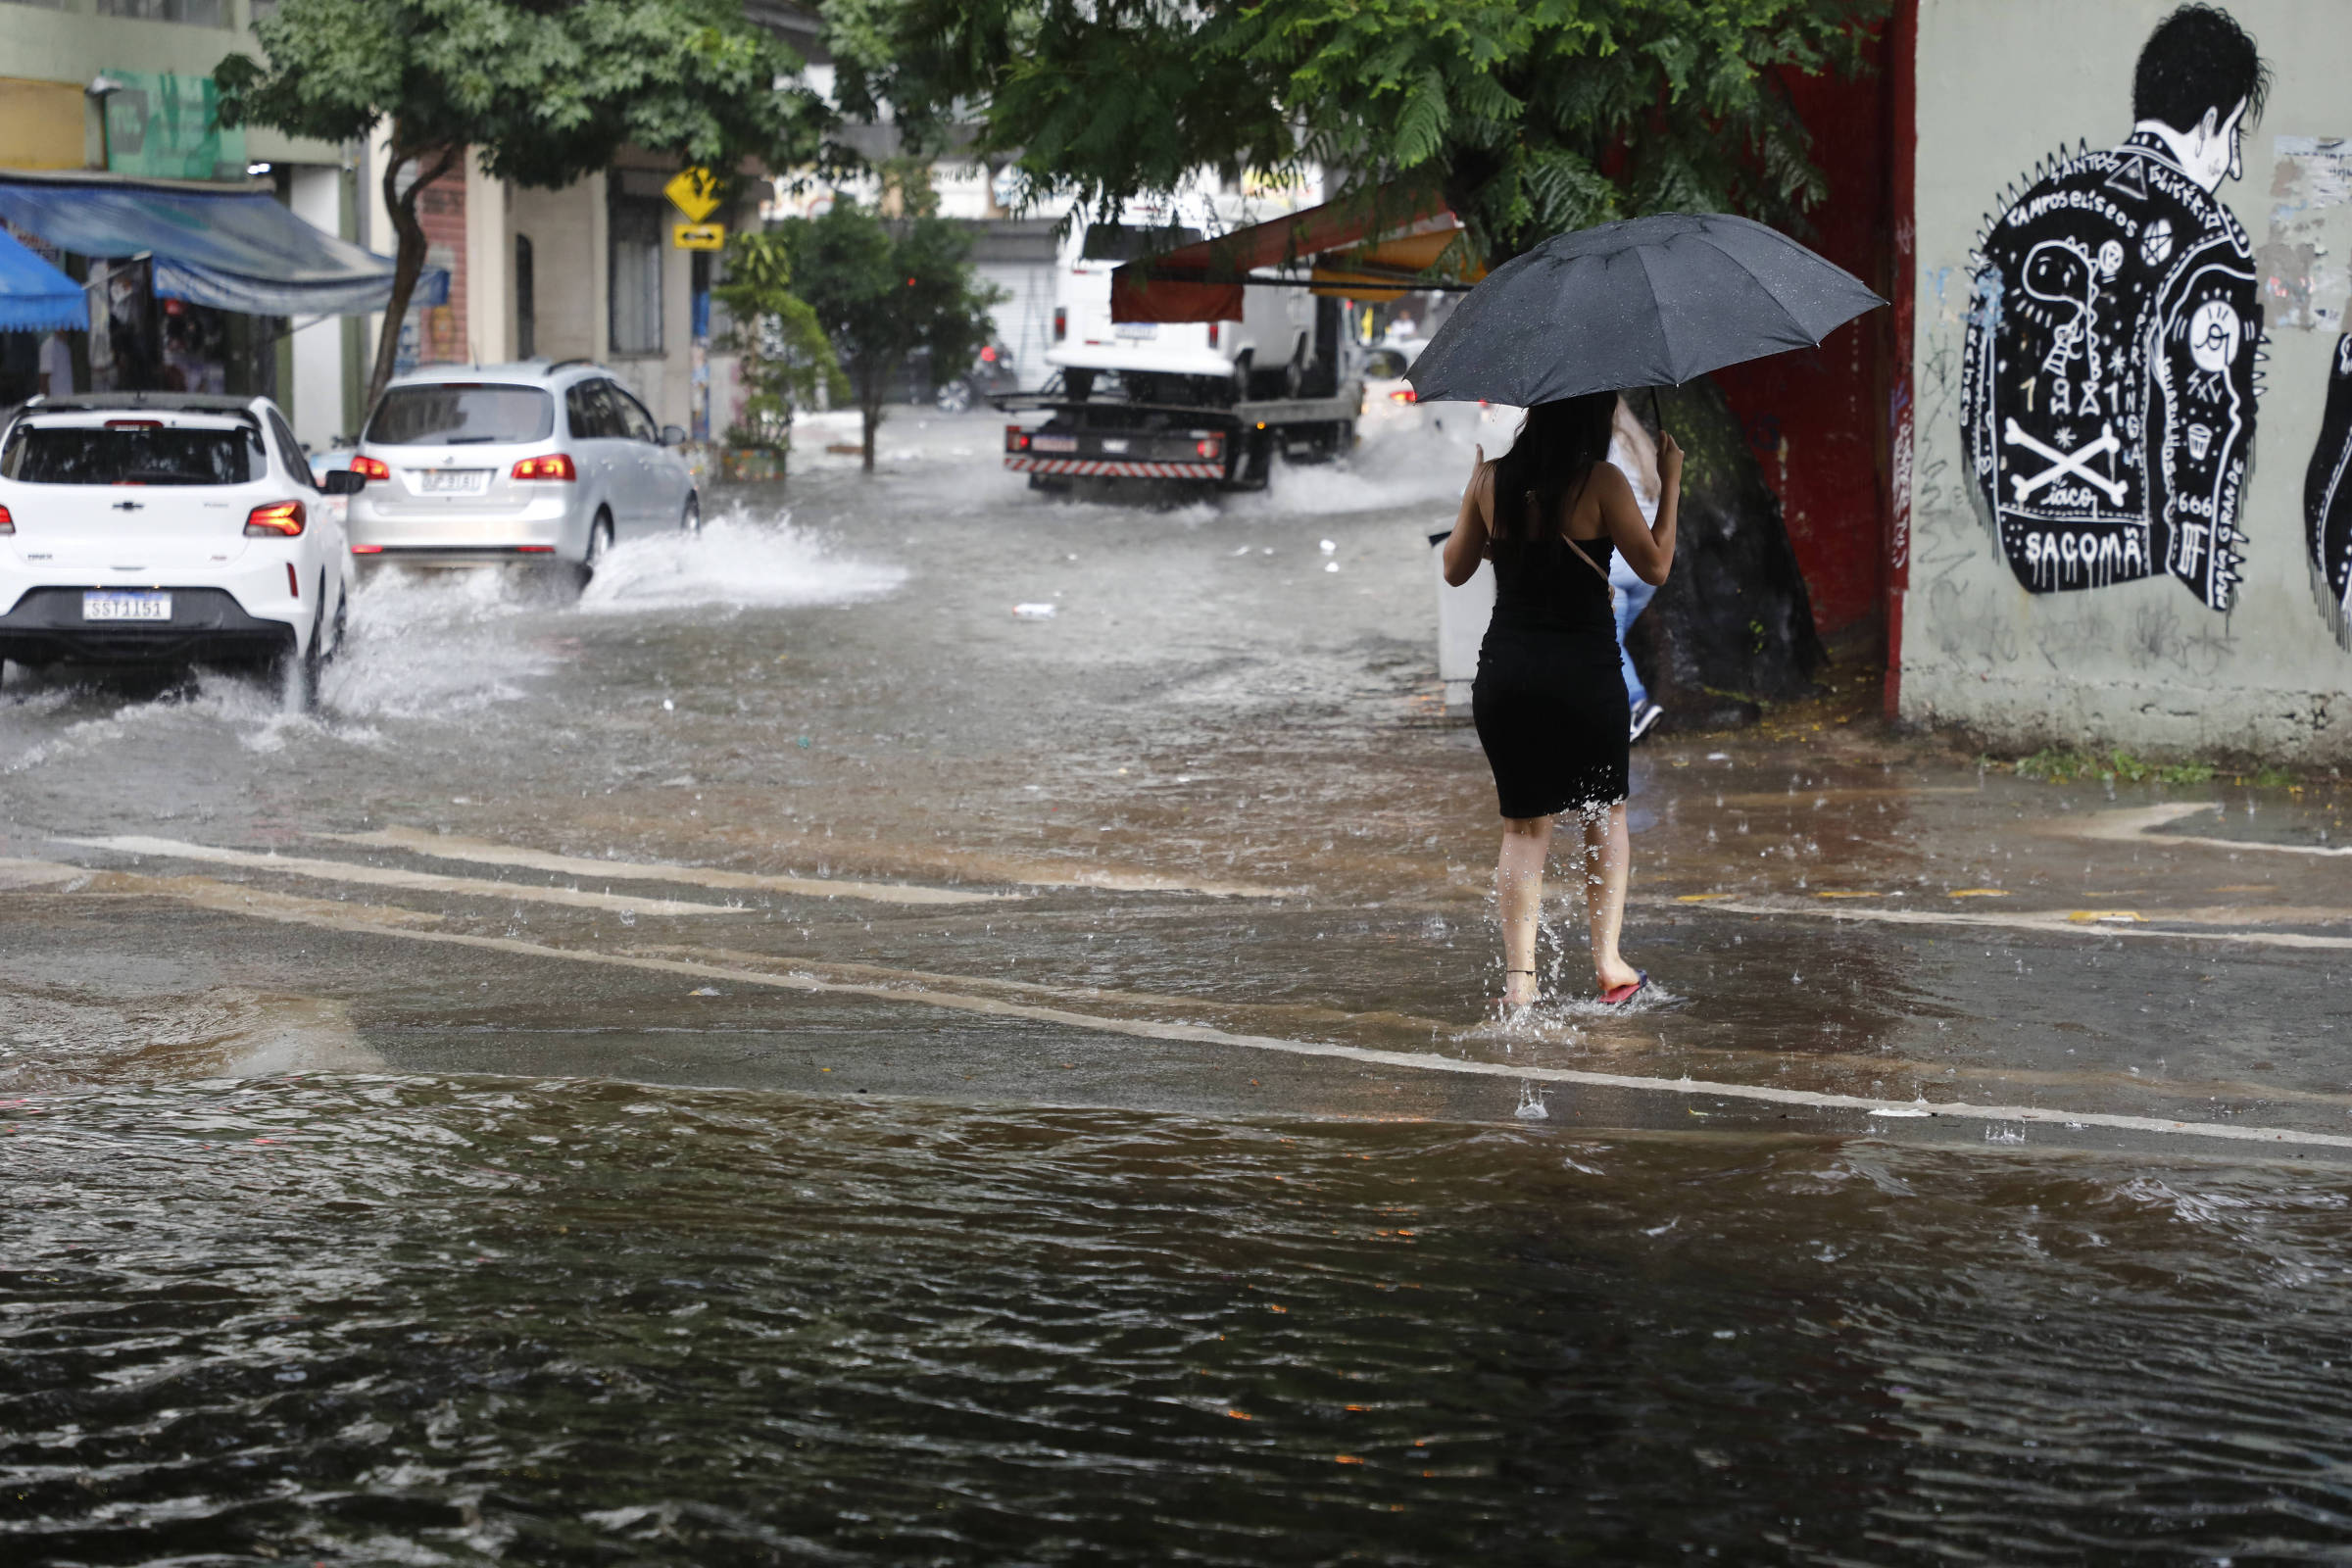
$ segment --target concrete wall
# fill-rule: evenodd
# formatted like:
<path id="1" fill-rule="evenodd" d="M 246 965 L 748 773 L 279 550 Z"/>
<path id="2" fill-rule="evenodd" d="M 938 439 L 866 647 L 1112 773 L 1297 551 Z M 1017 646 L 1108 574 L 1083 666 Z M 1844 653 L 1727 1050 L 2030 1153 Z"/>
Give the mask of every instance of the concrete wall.
<path id="1" fill-rule="evenodd" d="M 2310 762 L 2352 760 L 2352 665 L 2341 600 L 2352 555 L 2352 476 L 2329 493 L 2352 436 L 2352 390 L 2328 418 L 2330 390 L 2352 386 L 2352 341 L 2343 337 L 2352 247 L 2352 167 L 2331 140 L 2352 135 L 2352 34 L 2342 0 L 2228 0 L 2276 76 L 2265 112 L 2243 131 L 2240 177 L 2220 176 L 2210 197 L 2181 147 L 2114 156 L 2134 130 L 2133 68 L 2170 5 L 2157 0 L 1918 0 L 1915 309 L 1907 586 L 1901 602 L 1900 712 L 1915 720 L 1962 723 L 2005 745 L 2116 744 L 2160 753 L 2224 751 Z M 2309 493 L 2341 508 L 2307 529 Z"/>

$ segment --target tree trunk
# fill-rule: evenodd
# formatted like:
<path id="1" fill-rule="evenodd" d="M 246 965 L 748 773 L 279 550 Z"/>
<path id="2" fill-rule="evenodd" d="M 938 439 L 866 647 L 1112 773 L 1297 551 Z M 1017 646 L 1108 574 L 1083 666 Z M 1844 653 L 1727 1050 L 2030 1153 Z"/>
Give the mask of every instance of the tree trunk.
<path id="1" fill-rule="evenodd" d="M 870 373 L 860 377 L 858 388 L 862 426 L 862 470 L 870 474 L 875 467 L 876 433 L 882 418 L 883 381 L 880 373 Z"/>
<path id="2" fill-rule="evenodd" d="M 1761 704 L 1813 695 L 1812 673 L 1827 656 L 1814 627 L 1809 594 L 1788 536 L 1779 501 L 1770 490 L 1737 417 L 1713 381 L 1704 379 L 1658 392 L 1658 413 L 1687 452 L 1675 559 L 1669 579 L 1626 635 L 1626 645 L 1654 701 L 1667 710 L 1662 726 L 1674 730 L 1721 729 L 1755 721 Z M 1626 402 L 1654 437 L 1656 426 L 1649 393 L 1637 390 Z"/>
<path id="3" fill-rule="evenodd" d="M 463 155 L 463 148 L 446 147 L 434 152 L 429 163 L 423 161 L 425 150 L 407 151 L 396 124 L 388 149 L 380 187 L 397 236 L 392 291 L 387 303 L 363 413 L 363 422 L 382 395 L 394 371 L 402 326 L 425 260 L 427 244 L 416 208 L 424 189 L 449 172 Z M 400 172 L 414 157 L 419 164 L 419 176 L 402 193 L 397 186 Z"/>

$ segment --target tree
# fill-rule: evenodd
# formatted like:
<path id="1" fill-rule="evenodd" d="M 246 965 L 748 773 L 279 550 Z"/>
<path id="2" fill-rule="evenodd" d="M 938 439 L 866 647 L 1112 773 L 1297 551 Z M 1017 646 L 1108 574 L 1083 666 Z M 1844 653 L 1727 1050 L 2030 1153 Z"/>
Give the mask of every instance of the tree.
<path id="1" fill-rule="evenodd" d="M 790 251 L 784 234 L 748 232 L 730 237 L 725 254 L 725 276 L 710 291 L 730 321 L 723 346 L 739 353 L 738 382 L 746 389 L 740 421 L 725 433 L 729 446 L 787 446 L 795 407 L 812 400 L 820 384 L 840 397 L 848 390 L 835 355 L 812 307 L 793 291 Z"/>
<path id="2" fill-rule="evenodd" d="M 747 156 L 783 170 L 819 157 L 830 112 L 812 91 L 776 84 L 799 74 L 803 62 L 770 35 L 747 24 L 737 0 L 285 0 L 254 25 L 265 59 L 231 54 L 216 68 L 225 123 L 251 122 L 336 143 L 362 139 L 388 120 L 391 146 L 381 187 L 397 237 L 394 277 L 368 391 L 371 404 L 392 374 L 400 329 L 426 255 L 416 204 L 422 191 L 473 151 L 491 176 L 555 189 L 607 167 L 624 144 L 731 172 Z"/>
<path id="3" fill-rule="evenodd" d="M 865 471 L 874 467 L 875 437 L 886 394 L 911 356 L 927 349 L 934 379 L 965 373 L 994 331 L 989 308 L 1004 296 L 991 286 L 976 284 L 968 261 L 971 239 L 962 226 L 930 214 L 916 185 L 908 201 L 918 215 L 889 221 L 839 193 L 829 210 L 813 220 L 792 220 L 784 225 L 795 284 L 844 360 L 862 415 L 862 455 Z"/>
<path id="4" fill-rule="evenodd" d="M 978 156 L 1009 158 L 1033 195 L 1062 191 L 1104 213 L 1142 194 L 1173 189 L 1195 170 L 1287 170 L 1311 161 L 1364 185 L 1399 181 L 1443 192 L 1492 266 L 1557 232 L 1654 211 L 1726 210 L 1788 225 L 1825 191 L 1806 133 L 1777 82 L 1777 73 L 1852 69 L 1885 0 L 1246 0 L 1207 6 L 1157 0 L 828 0 L 825 8 L 844 113 L 873 119 L 887 107 L 906 136 L 944 146 L 951 120 L 978 114 Z"/>

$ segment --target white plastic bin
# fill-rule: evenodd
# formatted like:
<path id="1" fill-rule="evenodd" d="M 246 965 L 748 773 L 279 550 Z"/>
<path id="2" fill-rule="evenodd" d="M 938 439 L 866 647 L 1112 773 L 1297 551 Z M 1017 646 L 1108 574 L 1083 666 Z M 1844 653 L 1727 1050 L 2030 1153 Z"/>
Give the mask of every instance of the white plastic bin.
<path id="1" fill-rule="evenodd" d="M 1480 648 L 1494 608 L 1495 591 L 1492 563 L 1482 562 L 1471 579 L 1458 588 L 1445 583 L 1443 546 L 1450 531 L 1430 534 L 1433 573 L 1438 590 L 1439 664 L 1447 710 L 1467 710 L 1471 702 L 1471 686 L 1477 671 Z"/>

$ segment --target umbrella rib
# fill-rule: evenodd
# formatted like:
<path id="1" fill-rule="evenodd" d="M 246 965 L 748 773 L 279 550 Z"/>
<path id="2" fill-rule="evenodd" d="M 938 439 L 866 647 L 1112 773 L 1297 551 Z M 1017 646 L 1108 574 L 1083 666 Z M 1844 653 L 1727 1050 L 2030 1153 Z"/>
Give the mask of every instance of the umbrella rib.
<path id="1" fill-rule="evenodd" d="M 1673 335 L 1664 303 L 1659 290 L 1659 281 L 1650 267 L 1647 247 L 1638 246 L 1632 249 L 1633 256 L 1640 262 L 1648 284 L 1656 314 L 1661 341 L 1665 349 L 1665 366 L 1673 384 L 1680 386 L 1686 378 L 1679 375 L 1679 364 L 1674 350 Z"/>

